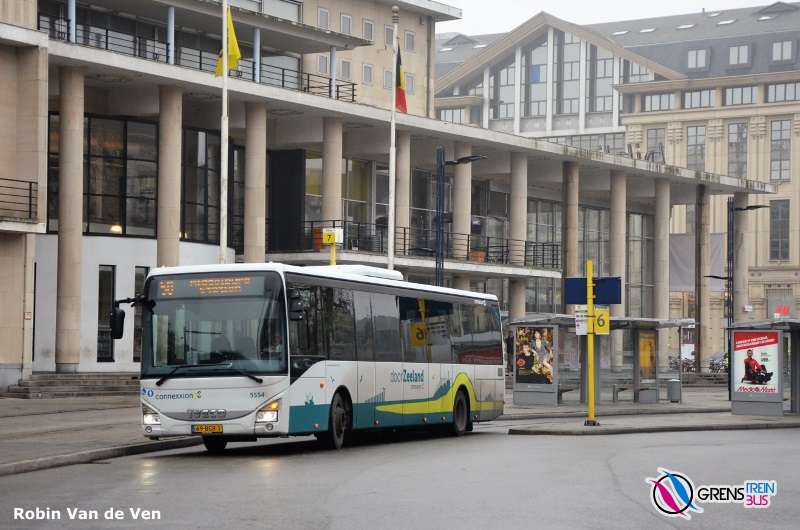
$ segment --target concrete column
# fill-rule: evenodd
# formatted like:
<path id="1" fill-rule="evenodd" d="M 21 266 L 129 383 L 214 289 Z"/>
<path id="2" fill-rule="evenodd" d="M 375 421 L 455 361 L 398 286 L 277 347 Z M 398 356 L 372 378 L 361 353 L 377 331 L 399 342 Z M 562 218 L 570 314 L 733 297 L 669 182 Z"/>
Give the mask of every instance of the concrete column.
<path id="1" fill-rule="evenodd" d="M 246 263 L 264 262 L 265 258 L 266 192 L 266 160 L 267 138 L 267 105 L 259 102 L 247 102 L 246 107 L 246 130 L 244 218 L 244 259 Z"/>
<path id="2" fill-rule="evenodd" d="M 670 181 L 665 178 L 658 178 L 655 183 L 654 241 L 654 270 L 653 279 L 654 283 L 653 302 L 653 317 L 658 318 L 669 319 L 669 300 L 670 296 L 669 279 L 669 250 L 670 232 L 669 227 L 670 215 L 671 193 Z M 670 330 L 663 329 L 657 331 L 658 338 L 657 343 L 658 347 L 657 352 L 658 368 L 665 371 L 669 366 L 668 349 Z"/>
<path id="3" fill-rule="evenodd" d="M 84 73 L 81 67 L 61 67 L 59 72 L 60 116 L 60 130 L 59 191 L 58 196 L 59 210 L 57 294 L 55 361 L 57 373 L 75 373 L 79 369 L 82 301 L 81 296 L 83 194 L 83 150 L 84 128 Z"/>
<path id="4" fill-rule="evenodd" d="M 468 274 L 461 274 L 453 277 L 453 288 L 468 291 L 470 290 L 470 278 Z"/>
<path id="5" fill-rule="evenodd" d="M 395 224 L 399 232 L 404 228 L 410 228 L 410 199 L 411 177 L 411 136 L 409 131 L 397 131 L 396 172 L 396 177 L 395 200 L 396 205 L 395 216 Z M 400 244 L 402 243 L 402 238 L 398 235 L 395 240 Z"/>
<path id="6" fill-rule="evenodd" d="M 711 353 L 710 332 L 711 317 L 710 304 L 710 281 L 707 276 L 711 274 L 710 261 L 710 223 L 709 200 L 710 196 L 706 185 L 700 185 L 697 189 L 696 212 L 696 229 L 695 288 L 696 321 L 695 332 L 695 366 L 701 371 L 709 371 L 708 361 Z"/>
<path id="7" fill-rule="evenodd" d="M 620 170 L 613 170 L 610 175 L 611 179 L 610 230 L 610 277 L 621 277 L 622 291 L 622 304 L 614 304 L 610 306 L 610 314 L 614 317 L 620 317 L 625 316 L 627 245 L 627 221 L 626 210 L 627 188 L 627 177 L 625 172 Z M 623 363 L 623 342 L 624 332 L 620 330 L 611 331 L 611 367 L 613 371 L 621 371 Z"/>
<path id="8" fill-rule="evenodd" d="M 454 259 L 466 260 L 471 224 L 471 164 L 454 165 L 453 196 L 453 224 L 454 242 L 453 255 Z M 464 142 L 455 142 L 455 148 L 454 159 L 471 155 L 471 144 Z"/>
<path id="9" fill-rule="evenodd" d="M 572 162 L 563 162 L 563 170 L 562 229 L 562 271 L 563 277 L 575 277 L 579 275 L 578 252 L 578 228 L 579 206 L 579 164 Z M 565 306 L 564 313 L 568 312 Z"/>
<path id="10" fill-rule="evenodd" d="M 323 118 L 323 146 L 322 169 L 322 221 L 342 220 L 342 167 L 343 143 L 342 122 L 341 118 Z"/>
<path id="11" fill-rule="evenodd" d="M 528 174 L 527 155 L 523 153 L 511 152 L 511 173 L 510 178 L 511 184 L 509 202 L 509 236 L 510 240 L 509 247 L 509 263 L 522 266 L 525 258 L 525 242 L 527 238 L 527 188 Z M 524 316 L 524 284 L 523 287 L 523 314 L 519 316 Z"/>
<path id="12" fill-rule="evenodd" d="M 748 319 L 743 306 L 749 303 L 749 221 L 751 216 L 756 215 L 757 210 L 749 211 L 736 209 L 743 209 L 749 205 L 749 195 L 745 193 L 734 193 L 734 247 L 733 251 L 734 261 L 733 281 L 734 295 L 734 322 Z"/>
<path id="13" fill-rule="evenodd" d="M 182 90 L 176 86 L 160 86 L 159 150 L 158 161 L 158 203 L 157 248 L 157 266 L 176 266 L 180 264 L 179 250 L 181 226 L 180 212 L 181 208 L 182 112 Z"/>
<path id="14" fill-rule="evenodd" d="M 526 280 L 521 278 L 509 280 L 509 312 L 508 310 L 509 321 L 512 322 L 517 319 L 525 318 L 526 313 L 525 309 L 526 295 Z"/>

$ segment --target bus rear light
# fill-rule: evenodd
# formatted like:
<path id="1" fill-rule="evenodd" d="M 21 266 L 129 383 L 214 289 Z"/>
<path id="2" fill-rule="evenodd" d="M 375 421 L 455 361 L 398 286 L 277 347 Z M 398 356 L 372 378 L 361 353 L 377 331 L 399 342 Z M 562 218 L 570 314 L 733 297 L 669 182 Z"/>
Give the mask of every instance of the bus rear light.
<path id="1" fill-rule="evenodd" d="M 320 382 L 320 384 L 319 384 L 321 389 L 323 389 L 325 386 L 325 382 Z"/>
<path id="2" fill-rule="evenodd" d="M 281 399 L 278 399 L 269 403 L 258 411 L 256 417 L 256 423 L 277 422 L 279 417 L 279 411 L 281 403 Z"/>

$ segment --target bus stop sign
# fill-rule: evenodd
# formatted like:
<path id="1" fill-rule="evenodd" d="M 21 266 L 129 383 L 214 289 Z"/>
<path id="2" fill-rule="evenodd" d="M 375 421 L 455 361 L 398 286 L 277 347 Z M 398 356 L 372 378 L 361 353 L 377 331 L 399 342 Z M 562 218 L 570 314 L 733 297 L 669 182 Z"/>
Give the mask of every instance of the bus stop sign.
<path id="1" fill-rule="evenodd" d="M 594 296 L 593 303 L 602 305 L 621 304 L 621 277 L 594 277 Z M 569 277 L 565 279 L 565 304 L 587 304 L 587 278 L 583 277 Z"/>

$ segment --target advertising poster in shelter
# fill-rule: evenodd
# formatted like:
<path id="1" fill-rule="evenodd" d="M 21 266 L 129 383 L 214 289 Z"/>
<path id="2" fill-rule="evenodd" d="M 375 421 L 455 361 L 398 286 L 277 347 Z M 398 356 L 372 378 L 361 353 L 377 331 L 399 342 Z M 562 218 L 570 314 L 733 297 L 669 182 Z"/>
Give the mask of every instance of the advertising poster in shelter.
<path id="1" fill-rule="evenodd" d="M 656 358 L 656 331 L 639 331 L 639 358 L 640 382 L 655 380 Z"/>
<path id="2" fill-rule="evenodd" d="M 554 327 L 518 327 L 517 332 L 515 349 L 516 355 L 516 384 L 540 384 L 549 385 L 553 383 L 555 376 L 555 366 L 556 360 Z"/>
<path id="3" fill-rule="evenodd" d="M 779 394 L 779 376 L 780 331 L 735 331 L 734 335 L 733 358 L 730 364 L 732 375 L 733 387 L 736 393 L 759 394 Z"/>

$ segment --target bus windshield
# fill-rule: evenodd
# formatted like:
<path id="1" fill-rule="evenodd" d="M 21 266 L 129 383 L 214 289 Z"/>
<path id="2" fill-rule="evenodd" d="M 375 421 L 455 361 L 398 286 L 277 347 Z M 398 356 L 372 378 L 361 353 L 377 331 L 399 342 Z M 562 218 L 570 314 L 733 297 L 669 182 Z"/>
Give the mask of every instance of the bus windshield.
<path id="1" fill-rule="evenodd" d="M 244 274 L 205 275 L 201 274 L 159 275 L 151 277 L 145 287 L 146 298 L 149 302 L 143 316 L 142 377 L 163 379 L 192 377 L 223 376 L 286 375 L 287 371 L 286 313 L 281 277 L 275 272 L 248 272 Z"/>

